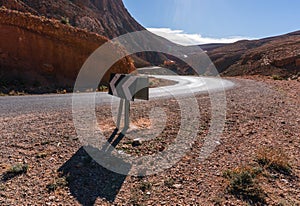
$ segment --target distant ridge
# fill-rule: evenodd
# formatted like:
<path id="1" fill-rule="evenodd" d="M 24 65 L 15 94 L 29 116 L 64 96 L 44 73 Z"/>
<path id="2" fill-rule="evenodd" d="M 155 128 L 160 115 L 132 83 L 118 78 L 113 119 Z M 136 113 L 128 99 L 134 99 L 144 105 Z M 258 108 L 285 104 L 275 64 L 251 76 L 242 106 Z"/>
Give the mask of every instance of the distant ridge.
<path id="1" fill-rule="evenodd" d="M 300 75 L 300 31 L 297 31 L 278 36 L 265 38 L 257 40 L 244 40 L 229 44 L 223 45 L 217 45 L 216 48 L 209 49 L 207 53 L 212 60 L 219 71 L 224 75 L 230 76 L 259 74 L 264 75 L 279 75 L 283 77 L 298 76 Z"/>

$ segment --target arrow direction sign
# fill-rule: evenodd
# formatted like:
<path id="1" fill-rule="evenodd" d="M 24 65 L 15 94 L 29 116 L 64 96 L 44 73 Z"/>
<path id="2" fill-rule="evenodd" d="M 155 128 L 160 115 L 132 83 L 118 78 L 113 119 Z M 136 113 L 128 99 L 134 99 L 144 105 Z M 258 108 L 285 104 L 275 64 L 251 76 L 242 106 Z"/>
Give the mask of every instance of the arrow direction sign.
<path id="1" fill-rule="evenodd" d="M 111 74 L 109 86 L 109 94 L 115 96 L 119 97 L 126 100 L 133 101 L 135 100 L 133 99 L 149 100 L 149 78 L 147 77 L 130 75 L 122 74 Z"/>

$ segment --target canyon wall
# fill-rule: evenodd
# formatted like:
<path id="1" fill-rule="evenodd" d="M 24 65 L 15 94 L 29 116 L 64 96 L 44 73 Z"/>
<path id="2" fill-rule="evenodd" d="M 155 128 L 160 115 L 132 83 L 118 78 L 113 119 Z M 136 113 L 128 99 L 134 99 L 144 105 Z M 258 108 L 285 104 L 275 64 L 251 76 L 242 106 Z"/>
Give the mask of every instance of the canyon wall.
<path id="1" fill-rule="evenodd" d="M 6 9 L 0 9 L 0 16 L 0 81 L 2 90 L 9 90 L 13 88 L 17 90 L 23 89 L 31 92 L 39 88 L 40 92 L 62 88 L 72 88 L 74 82 L 81 67 L 89 55 L 96 49 L 108 40 L 108 39 L 95 33 L 91 33 L 84 30 L 65 25 L 58 21 L 36 16 L 29 13 L 23 13 Z M 114 65 L 106 75 L 102 81 L 107 83 L 110 72 L 128 73 L 134 70 L 133 64 L 131 58 L 124 58 Z"/>

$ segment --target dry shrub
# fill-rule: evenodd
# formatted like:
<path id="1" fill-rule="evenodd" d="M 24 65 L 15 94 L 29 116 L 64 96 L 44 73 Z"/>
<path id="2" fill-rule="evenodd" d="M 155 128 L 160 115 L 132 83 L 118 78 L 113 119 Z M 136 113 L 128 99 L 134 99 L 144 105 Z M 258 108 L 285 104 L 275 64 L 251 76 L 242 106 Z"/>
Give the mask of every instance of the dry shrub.
<path id="1" fill-rule="evenodd" d="M 266 200 L 265 199 L 266 195 L 262 188 L 259 186 L 258 181 L 256 177 L 261 174 L 262 170 L 261 168 L 252 167 L 248 166 L 249 167 L 239 167 L 235 169 L 224 172 L 223 176 L 229 180 L 227 188 L 230 193 L 234 195 L 238 198 L 250 203 L 251 204 L 265 204 Z"/>
<path id="2" fill-rule="evenodd" d="M 267 147 L 266 149 L 265 147 L 258 150 L 256 158 L 256 161 L 262 166 L 266 169 L 277 172 L 287 175 L 291 175 L 292 174 L 292 170 L 291 166 L 289 162 L 289 159 L 287 155 L 282 149 L 278 148 Z"/>

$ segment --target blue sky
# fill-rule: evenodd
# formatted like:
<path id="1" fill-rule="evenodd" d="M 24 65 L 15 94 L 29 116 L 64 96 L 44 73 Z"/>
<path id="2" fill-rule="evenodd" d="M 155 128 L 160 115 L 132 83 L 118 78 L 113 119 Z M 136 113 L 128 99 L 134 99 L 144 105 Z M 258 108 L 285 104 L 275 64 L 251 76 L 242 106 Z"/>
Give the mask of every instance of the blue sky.
<path id="1" fill-rule="evenodd" d="M 300 30 L 300 0 L 124 0 L 124 4 L 133 17 L 141 24 L 145 27 L 158 34 L 175 41 L 183 41 L 178 43 L 186 44 L 220 42 L 230 42 L 247 38 L 249 39 L 267 37 L 287 33 L 293 31 Z"/>

